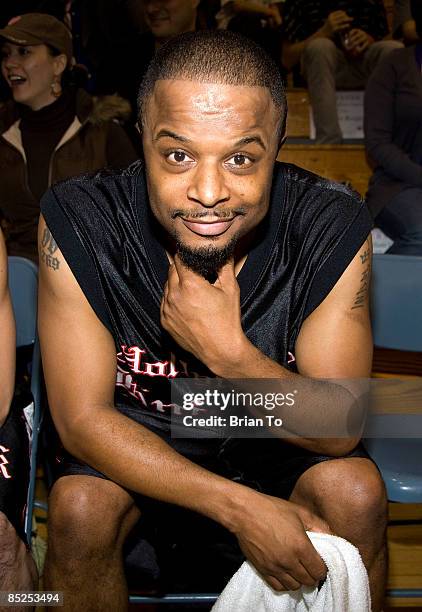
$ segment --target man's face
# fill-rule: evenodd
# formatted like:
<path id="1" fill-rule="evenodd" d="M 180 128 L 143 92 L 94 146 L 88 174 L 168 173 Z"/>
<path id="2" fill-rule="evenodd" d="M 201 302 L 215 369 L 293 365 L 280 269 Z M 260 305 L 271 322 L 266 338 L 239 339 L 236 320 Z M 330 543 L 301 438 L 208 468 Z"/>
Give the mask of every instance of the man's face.
<path id="1" fill-rule="evenodd" d="M 250 233 L 264 217 L 268 210 L 274 163 L 278 148 L 277 126 L 278 114 L 267 89 L 261 87 L 235 86 L 178 80 L 162 80 L 157 82 L 147 106 L 143 129 L 143 141 L 150 205 L 156 219 L 176 242 L 191 251 L 200 252 L 206 250 L 219 251 Z"/>
<path id="2" fill-rule="evenodd" d="M 175 36 L 195 29 L 196 16 L 199 0 L 142 0 L 143 8 L 146 22 L 156 39 L 167 39 Z"/>

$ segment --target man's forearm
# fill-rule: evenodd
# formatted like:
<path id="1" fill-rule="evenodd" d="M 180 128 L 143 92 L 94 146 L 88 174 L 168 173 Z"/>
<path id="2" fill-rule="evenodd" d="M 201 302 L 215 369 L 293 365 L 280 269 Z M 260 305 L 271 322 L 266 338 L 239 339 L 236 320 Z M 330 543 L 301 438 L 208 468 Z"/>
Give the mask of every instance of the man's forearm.
<path id="1" fill-rule="evenodd" d="M 345 381 L 332 382 L 314 379 L 291 372 L 266 356 L 245 338 L 240 346 L 228 353 L 226 358 L 206 365 L 219 377 L 230 379 L 271 379 L 271 392 L 288 392 L 297 391 L 294 405 L 278 407 L 270 413 L 282 419 L 284 425 L 277 432 L 277 436 L 309 450 L 326 454 L 343 455 L 353 449 L 360 437 L 364 421 L 364 403 L 361 396 L 365 393 L 363 381 L 357 380 L 352 384 L 346 385 Z M 251 407 L 254 415 L 258 414 L 257 408 Z M 275 433 L 274 427 L 270 432 Z"/>
<path id="2" fill-rule="evenodd" d="M 0 426 L 7 417 L 14 392 L 15 374 L 16 345 L 15 326 L 11 302 L 7 294 L 0 297 L 0 327 L 1 335 L 0 358 Z"/>
<path id="3" fill-rule="evenodd" d="M 185 507 L 205 515 L 232 530 L 237 523 L 247 499 L 253 492 L 245 487 L 214 474 L 190 461 L 175 451 L 158 436 L 143 426 L 131 420 L 112 407 L 90 407 L 89 414 L 84 413 L 78 420 L 73 422 L 67 433 L 60 431 L 63 443 L 67 450 L 80 460 L 85 462 L 104 474 L 113 481 L 130 490 L 155 499 Z"/>

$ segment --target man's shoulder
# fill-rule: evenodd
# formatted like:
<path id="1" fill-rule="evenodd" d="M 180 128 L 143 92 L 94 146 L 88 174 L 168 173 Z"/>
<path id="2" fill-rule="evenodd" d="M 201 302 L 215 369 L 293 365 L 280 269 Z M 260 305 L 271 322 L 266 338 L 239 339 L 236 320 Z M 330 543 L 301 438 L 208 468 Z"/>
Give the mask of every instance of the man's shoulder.
<path id="1" fill-rule="evenodd" d="M 364 228 L 364 233 L 368 234 L 373 224 L 367 205 L 359 194 L 346 185 L 322 177 L 292 164 L 278 163 L 276 167 L 272 193 L 272 215 L 279 228 L 279 237 L 284 240 L 287 232 L 290 240 L 298 244 L 309 243 L 312 234 L 311 242 L 325 240 L 328 236 L 332 238 L 342 236 L 354 227 Z"/>
<path id="2" fill-rule="evenodd" d="M 346 184 L 330 180 L 294 164 L 282 162 L 276 162 L 274 177 L 276 183 L 283 183 L 285 196 L 289 199 L 289 206 L 297 207 L 306 206 L 318 207 L 319 204 L 326 202 L 328 197 L 331 201 L 334 195 L 336 201 L 342 201 L 351 205 L 362 204 L 363 200 L 359 194 Z"/>
<path id="3" fill-rule="evenodd" d="M 139 186 L 144 184 L 143 171 L 143 163 L 139 160 L 122 169 L 114 169 L 104 168 L 95 172 L 81 174 L 56 183 L 46 192 L 41 201 L 41 210 L 44 215 L 50 206 L 59 206 L 64 213 L 67 209 L 71 215 L 73 212 L 83 216 L 93 210 L 104 211 L 113 208 L 131 206 L 135 199 L 135 193 Z"/>
<path id="4" fill-rule="evenodd" d="M 143 165 L 141 161 L 137 160 L 128 166 L 119 169 L 103 168 L 97 171 L 83 174 L 69 178 L 54 184 L 51 189 L 56 196 L 74 192 L 75 194 L 78 192 L 88 193 L 95 191 L 103 193 L 103 197 L 115 190 L 123 189 L 128 190 L 135 187 L 139 180 L 142 180 Z"/>

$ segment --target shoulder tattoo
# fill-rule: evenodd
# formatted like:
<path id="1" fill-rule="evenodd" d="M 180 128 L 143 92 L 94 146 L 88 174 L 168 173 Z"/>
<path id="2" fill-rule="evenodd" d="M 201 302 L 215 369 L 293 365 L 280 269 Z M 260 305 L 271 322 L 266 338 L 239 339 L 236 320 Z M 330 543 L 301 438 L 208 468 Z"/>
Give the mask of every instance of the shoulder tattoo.
<path id="1" fill-rule="evenodd" d="M 40 256 L 41 262 L 45 264 L 47 268 L 48 267 L 54 270 L 58 270 L 60 266 L 60 262 L 58 258 L 55 254 L 58 248 L 58 247 L 49 229 L 45 226 L 42 237 L 41 241 L 40 250 Z"/>
<path id="2" fill-rule="evenodd" d="M 364 247 L 363 252 L 360 253 L 359 256 L 362 267 L 359 290 L 356 293 L 353 305 L 352 310 L 364 307 L 367 297 L 369 288 L 371 271 L 371 249 L 369 241 L 367 240 Z"/>

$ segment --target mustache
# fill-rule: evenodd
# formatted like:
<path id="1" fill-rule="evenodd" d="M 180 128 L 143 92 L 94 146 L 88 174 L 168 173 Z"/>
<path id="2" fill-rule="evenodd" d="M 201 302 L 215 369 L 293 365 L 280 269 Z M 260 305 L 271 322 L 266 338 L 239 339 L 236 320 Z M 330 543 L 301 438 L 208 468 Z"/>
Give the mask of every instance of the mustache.
<path id="1" fill-rule="evenodd" d="M 247 210 L 243 207 L 238 207 L 229 209 L 204 211 L 194 211 L 187 209 L 178 209 L 174 210 L 171 214 L 171 218 L 174 219 L 178 217 L 181 217 L 186 220 L 195 219 L 203 219 L 208 217 L 224 219 L 230 219 L 237 215 L 245 215 Z"/>
<path id="2" fill-rule="evenodd" d="M 153 13 L 148 14 L 148 18 L 153 20 L 155 19 L 159 19 L 168 18 L 168 11 L 162 9 L 160 10 L 151 12 Z"/>

